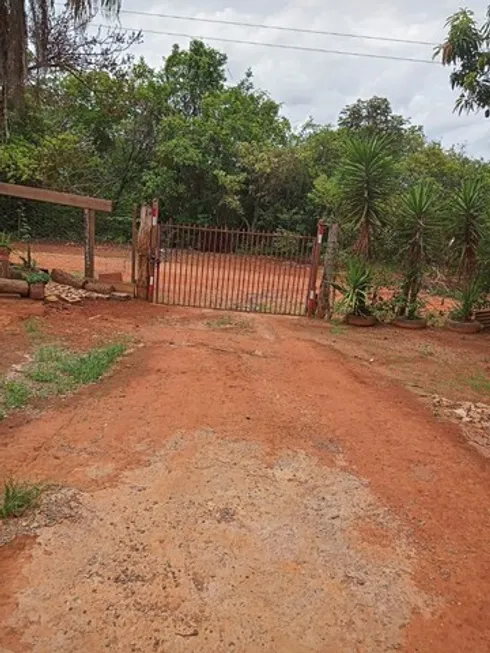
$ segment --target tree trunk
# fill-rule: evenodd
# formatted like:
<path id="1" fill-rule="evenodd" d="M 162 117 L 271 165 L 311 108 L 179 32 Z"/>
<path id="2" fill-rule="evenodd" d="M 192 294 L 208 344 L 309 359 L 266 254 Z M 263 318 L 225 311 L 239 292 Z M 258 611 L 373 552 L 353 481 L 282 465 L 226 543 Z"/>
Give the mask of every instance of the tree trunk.
<path id="1" fill-rule="evenodd" d="M 333 300 L 334 290 L 332 284 L 334 283 L 337 271 L 338 255 L 339 226 L 337 222 L 329 226 L 328 231 L 323 273 L 319 296 L 317 312 L 317 317 L 330 320 L 333 312 Z"/>

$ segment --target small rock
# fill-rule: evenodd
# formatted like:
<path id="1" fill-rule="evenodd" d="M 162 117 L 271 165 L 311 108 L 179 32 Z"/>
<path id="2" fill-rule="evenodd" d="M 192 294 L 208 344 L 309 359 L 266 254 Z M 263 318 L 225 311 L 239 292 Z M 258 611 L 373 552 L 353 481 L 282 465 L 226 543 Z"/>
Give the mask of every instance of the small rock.
<path id="1" fill-rule="evenodd" d="M 56 295 L 46 295 L 44 299 L 45 299 L 45 302 L 52 303 L 56 303 L 60 301 Z"/>
<path id="2" fill-rule="evenodd" d="M 467 413 L 465 409 L 463 408 L 453 409 L 454 414 L 460 418 L 463 419 L 467 417 Z"/>

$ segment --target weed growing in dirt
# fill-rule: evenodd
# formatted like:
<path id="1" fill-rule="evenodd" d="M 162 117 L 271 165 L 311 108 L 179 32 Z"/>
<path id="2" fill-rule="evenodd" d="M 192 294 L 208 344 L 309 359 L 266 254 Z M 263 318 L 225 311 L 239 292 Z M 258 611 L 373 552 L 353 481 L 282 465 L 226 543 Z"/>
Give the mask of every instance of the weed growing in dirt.
<path id="1" fill-rule="evenodd" d="M 76 390 L 80 386 L 98 381 L 126 351 L 128 345 L 122 342 L 109 344 L 83 353 L 71 351 L 56 345 L 43 346 L 38 349 L 31 364 L 23 370 L 24 380 L 8 380 L 0 381 L 0 420 L 11 410 L 25 406 L 31 398 L 41 397 L 45 398 L 52 395 L 63 394 Z"/>
<path id="2" fill-rule="evenodd" d="M 24 406 L 28 401 L 31 395 L 30 389 L 23 381 L 9 380 L 4 380 L 0 382 L 0 406 L 5 413 L 9 410 L 20 408 Z"/>
<path id="3" fill-rule="evenodd" d="M 42 331 L 40 327 L 39 322 L 36 318 L 30 317 L 24 321 L 23 325 L 26 333 L 30 338 L 35 339 L 40 339 L 43 335 Z"/>
<path id="4" fill-rule="evenodd" d="M 345 335 L 348 331 L 345 326 L 344 326 L 339 322 L 332 322 L 331 326 L 330 327 L 330 333 L 333 335 Z"/>
<path id="5" fill-rule="evenodd" d="M 2 502 L 0 506 L 0 519 L 5 519 L 9 517 L 19 517 L 30 507 L 35 503 L 41 492 L 41 488 L 39 486 L 26 483 L 18 483 L 11 479 L 4 482 L 2 497 Z"/>
<path id="6" fill-rule="evenodd" d="M 214 320 L 205 322 L 208 328 L 223 328 L 232 327 L 240 329 L 251 329 L 251 323 L 246 320 L 235 320 L 229 316 L 224 316 Z"/>
<path id="7" fill-rule="evenodd" d="M 489 394 L 490 392 L 490 379 L 482 372 L 480 372 L 467 378 L 466 383 L 475 391 L 480 393 Z"/>

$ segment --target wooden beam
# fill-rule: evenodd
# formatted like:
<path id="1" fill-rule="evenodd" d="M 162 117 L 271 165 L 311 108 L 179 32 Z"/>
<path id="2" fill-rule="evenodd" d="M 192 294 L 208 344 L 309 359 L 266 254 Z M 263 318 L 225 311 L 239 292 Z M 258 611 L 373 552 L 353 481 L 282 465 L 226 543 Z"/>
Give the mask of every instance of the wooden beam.
<path id="1" fill-rule="evenodd" d="M 90 279 L 94 279 L 95 264 L 94 266 L 95 246 L 95 211 L 87 209 L 84 210 L 85 231 L 85 278 Z"/>
<path id="2" fill-rule="evenodd" d="M 112 201 L 86 196 L 54 191 L 26 186 L 6 183 L 0 183 L 0 195 L 6 195 L 19 198 L 46 202 L 86 209 L 108 212 L 112 212 Z"/>

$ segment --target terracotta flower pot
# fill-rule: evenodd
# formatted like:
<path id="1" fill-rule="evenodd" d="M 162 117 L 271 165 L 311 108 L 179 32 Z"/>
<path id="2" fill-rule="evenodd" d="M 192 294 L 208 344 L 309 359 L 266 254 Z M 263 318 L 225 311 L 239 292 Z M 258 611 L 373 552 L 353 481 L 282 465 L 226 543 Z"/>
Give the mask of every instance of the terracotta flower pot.
<path id="1" fill-rule="evenodd" d="M 45 284 L 42 282 L 37 282 L 29 285 L 29 298 L 36 300 L 43 300 L 45 296 Z"/>
<path id="2" fill-rule="evenodd" d="M 411 329 L 415 330 L 422 329 L 427 327 L 427 320 L 424 318 L 415 318 L 411 319 L 405 316 L 400 316 L 395 318 L 393 322 L 394 325 L 400 328 Z"/>
<path id="3" fill-rule="evenodd" d="M 377 324 L 377 317 L 370 315 L 363 315 L 347 314 L 345 318 L 346 323 L 353 326 L 367 327 L 371 327 Z"/>
<path id="4" fill-rule="evenodd" d="M 464 334 L 472 334 L 477 333 L 483 328 L 481 324 L 476 320 L 468 321 L 458 321 L 450 319 L 447 319 L 445 325 L 447 329 L 456 332 Z"/>

